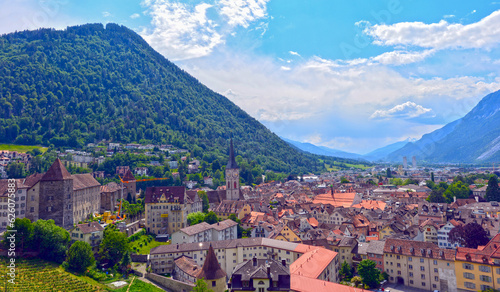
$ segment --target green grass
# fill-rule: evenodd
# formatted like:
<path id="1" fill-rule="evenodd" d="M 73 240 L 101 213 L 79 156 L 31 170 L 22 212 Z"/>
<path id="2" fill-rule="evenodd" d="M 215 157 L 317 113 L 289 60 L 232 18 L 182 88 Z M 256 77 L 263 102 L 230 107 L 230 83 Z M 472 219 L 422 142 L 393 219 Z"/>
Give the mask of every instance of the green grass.
<path id="1" fill-rule="evenodd" d="M 131 250 L 136 253 L 139 254 L 149 254 L 151 249 L 158 246 L 171 244 L 169 243 L 171 242 L 159 242 L 154 240 L 148 243 L 147 238 L 148 240 L 148 235 L 142 235 L 140 238 L 135 241 L 130 243 Z M 138 249 L 134 250 L 134 248 L 135 247 Z M 142 247 L 139 245 L 142 244 Z"/>
<path id="2" fill-rule="evenodd" d="M 37 148 L 38 149 L 43 153 L 45 153 L 46 152 L 48 148 L 47 147 L 35 146 L 18 145 L 10 144 L 0 144 L 0 150 L 16 151 L 19 152 L 25 153 L 32 150 Z"/>
<path id="3" fill-rule="evenodd" d="M 24 291 L 28 292 L 35 291 L 93 291 L 105 291 L 108 290 L 101 285 L 94 285 L 88 282 L 92 279 L 87 279 L 83 280 L 79 277 L 65 271 L 56 264 L 37 259 L 29 259 L 16 258 L 16 282 L 15 286 L 11 284 L 7 283 L 7 289 L 10 291 Z M 0 275 L 6 275 L 7 271 L 8 258 L 0 257 Z M 7 278 L 4 278 L 1 283 L 2 288 Z"/>
<path id="4" fill-rule="evenodd" d="M 132 286 L 131 284 L 129 292 L 136 292 L 134 291 L 141 292 L 147 292 L 151 291 L 152 292 L 162 292 L 165 290 L 160 289 L 153 285 L 149 283 L 144 282 L 136 278 L 133 281 Z M 111 290 L 114 292 L 126 292 L 129 286 L 130 285 L 128 285 L 119 289 Z"/>

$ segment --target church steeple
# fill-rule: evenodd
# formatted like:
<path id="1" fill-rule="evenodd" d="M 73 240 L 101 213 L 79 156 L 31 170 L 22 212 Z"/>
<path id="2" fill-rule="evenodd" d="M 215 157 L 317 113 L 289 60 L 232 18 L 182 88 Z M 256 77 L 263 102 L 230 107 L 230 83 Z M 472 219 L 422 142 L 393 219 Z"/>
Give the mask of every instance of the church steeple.
<path id="1" fill-rule="evenodd" d="M 226 200 L 238 200 L 240 196 L 239 183 L 239 168 L 235 160 L 235 157 L 232 138 L 230 142 L 229 156 L 229 160 L 225 170 L 226 176 Z"/>
<path id="2" fill-rule="evenodd" d="M 231 138 L 230 143 L 229 160 L 227 165 L 226 168 L 229 169 L 235 169 L 239 168 L 235 160 L 234 150 L 233 145 L 233 141 Z"/>

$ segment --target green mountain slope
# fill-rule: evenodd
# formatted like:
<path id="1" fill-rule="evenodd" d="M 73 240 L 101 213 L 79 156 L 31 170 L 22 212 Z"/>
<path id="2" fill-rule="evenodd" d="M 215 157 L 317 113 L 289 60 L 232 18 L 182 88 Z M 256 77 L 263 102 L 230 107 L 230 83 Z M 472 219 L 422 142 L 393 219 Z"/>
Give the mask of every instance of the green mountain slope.
<path id="1" fill-rule="evenodd" d="M 254 160 L 265 168 L 280 171 L 320 171 L 326 169 L 317 156 L 301 153 L 290 146 L 222 95 L 215 93 L 152 49 L 140 36 L 125 27 L 114 24 L 88 24 L 59 31 L 48 29 L 12 33 L 0 37 L 0 143 L 53 145 L 57 147 L 78 147 L 95 141 L 166 143 L 191 150 L 198 156 L 227 157 L 228 138 L 234 137 L 237 154 L 249 160 Z"/>

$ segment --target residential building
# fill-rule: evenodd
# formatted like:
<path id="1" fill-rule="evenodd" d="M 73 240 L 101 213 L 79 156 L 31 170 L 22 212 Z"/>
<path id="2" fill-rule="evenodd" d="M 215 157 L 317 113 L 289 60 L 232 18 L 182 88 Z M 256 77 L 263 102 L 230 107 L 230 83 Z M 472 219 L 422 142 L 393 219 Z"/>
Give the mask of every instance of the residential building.
<path id="1" fill-rule="evenodd" d="M 177 244 L 199 242 L 204 242 L 222 240 L 229 240 L 237 238 L 237 223 L 229 219 L 223 220 L 225 221 L 215 223 L 211 225 L 205 222 L 200 223 L 195 225 L 183 228 L 176 232 L 172 234 L 172 244 Z"/>
<path id="2" fill-rule="evenodd" d="M 190 283 L 194 284 L 196 283 L 198 274 L 201 272 L 201 266 L 197 265 L 195 261 L 189 257 L 186 256 L 182 256 L 174 260 L 174 270 L 172 273 L 173 278 L 178 281 Z"/>
<path id="3" fill-rule="evenodd" d="M 76 241 L 82 241 L 86 242 L 91 246 L 94 253 L 97 253 L 99 250 L 99 246 L 103 238 L 104 227 L 102 227 L 99 223 L 95 222 L 90 222 L 88 223 L 78 224 L 72 229 L 69 232 L 71 236 L 71 240 Z"/>
<path id="4" fill-rule="evenodd" d="M 385 270 L 389 275 L 389 282 L 397 283 L 416 288 L 432 291 L 436 290 L 443 291 L 457 291 L 457 281 L 455 271 L 455 251 L 448 249 L 441 249 L 436 244 L 425 242 L 388 238 L 384 247 L 384 266 Z"/>
<path id="5" fill-rule="evenodd" d="M 15 179 L 11 180 L 7 179 L 2 179 L 0 182 L 0 230 L 5 230 L 10 222 L 9 218 L 24 218 L 26 213 L 26 194 L 28 187 L 23 184 L 24 179 Z M 14 215 L 9 211 L 7 211 L 12 208 L 14 209 Z"/>
<path id="6" fill-rule="evenodd" d="M 438 230 L 438 246 L 441 248 L 451 248 L 455 249 L 459 246 L 461 246 L 457 243 L 453 243 L 449 241 L 449 234 L 452 229 L 463 224 L 461 221 L 457 221 L 453 219 L 449 221 Z"/>
<path id="7" fill-rule="evenodd" d="M 243 291 L 247 292 L 254 291 L 262 292 L 269 291 L 290 291 L 290 268 L 287 266 L 286 261 L 279 262 L 271 259 L 258 259 L 254 257 L 252 260 L 244 261 L 236 266 L 231 278 L 230 285 L 230 291 Z"/>
<path id="8" fill-rule="evenodd" d="M 367 248 L 367 258 L 370 260 L 374 261 L 376 264 L 376 268 L 379 269 L 382 273 L 384 270 L 384 257 L 383 259 L 384 253 L 385 241 L 382 241 L 374 240 L 365 244 L 369 244 Z"/>
<path id="9" fill-rule="evenodd" d="M 146 189 L 145 200 L 145 224 L 148 231 L 157 234 L 171 234 L 187 226 L 187 216 L 186 193 L 185 187 L 181 186 L 164 186 L 162 187 L 149 187 Z"/>

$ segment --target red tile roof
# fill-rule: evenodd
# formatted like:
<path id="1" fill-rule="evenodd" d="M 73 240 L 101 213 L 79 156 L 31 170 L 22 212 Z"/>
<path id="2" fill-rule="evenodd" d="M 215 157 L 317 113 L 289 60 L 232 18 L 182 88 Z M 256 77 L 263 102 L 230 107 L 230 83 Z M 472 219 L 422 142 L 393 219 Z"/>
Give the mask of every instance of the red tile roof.
<path id="1" fill-rule="evenodd" d="M 455 251 L 450 249 L 443 249 L 439 248 L 436 244 L 428 242 L 424 242 L 398 239 L 388 238 L 386 241 L 384 249 L 384 253 L 400 254 L 408 256 L 423 257 L 453 261 L 455 260 Z"/>
<path id="2" fill-rule="evenodd" d="M 290 287 L 292 291 L 305 292 L 368 292 L 368 290 L 361 289 L 348 286 L 326 281 L 316 279 L 308 278 L 309 277 L 293 274 L 291 276 L 291 287 Z"/>
<path id="3" fill-rule="evenodd" d="M 321 247 L 318 247 L 305 253 L 294 262 L 290 266 L 290 273 L 315 279 L 318 278 L 328 265 L 334 260 L 338 253 Z"/>
<path id="4" fill-rule="evenodd" d="M 59 158 L 57 158 L 46 173 L 45 173 L 41 179 L 43 181 L 55 181 L 71 179 L 71 175 L 64 166 Z"/>

